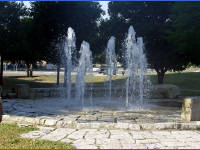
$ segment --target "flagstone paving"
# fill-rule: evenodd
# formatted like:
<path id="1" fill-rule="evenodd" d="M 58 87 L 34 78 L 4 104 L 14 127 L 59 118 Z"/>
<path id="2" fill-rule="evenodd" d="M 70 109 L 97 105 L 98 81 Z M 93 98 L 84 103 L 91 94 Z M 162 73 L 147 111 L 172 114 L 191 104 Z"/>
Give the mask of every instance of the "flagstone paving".
<path id="1" fill-rule="evenodd" d="M 43 139 L 53 141 L 58 141 L 70 143 L 78 148 L 97 149 L 95 148 L 108 149 L 116 148 L 115 149 L 123 148 L 132 149 L 144 149 L 148 148 L 151 149 L 158 148 L 156 149 L 164 148 L 162 149 L 176 148 L 183 149 L 187 148 L 191 149 L 200 148 L 200 121 L 196 121 L 188 123 L 183 122 L 180 117 L 181 101 L 177 100 L 152 100 L 153 103 L 156 103 L 155 107 L 143 110 L 69 110 L 70 108 L 64 105 L 63 101 L 54 99 L 29 100 L 11 99 L 5 99 L 3 102 L 4 113 L 3 118 L 3 122 L 12 122 L 20 124 L 21 126 L 29 124 L 38 126 L 38 130 L 21 135 L 21 137 L 26 138 Z"/>
<path id="2" fill-rule="evenodd" d="M 69 143 L 80 149 L 98 149 L 96 148 L 105 149 L 147 149 L 145 148 L 152 149 L 182 149 L 200 149 L 200 131 L 196 130 L 181 130 L 183 131 L 175 130 L 170 130 L 160 131 L 156 130 L 148 131 L 143 131 L 121 130 L 97 129 L 80 129 L 61 128 L 43 127 L 39 126 L 39 131 L 33 131 L 21 135 L 22 138 L 26 138 L 43 139 L 53 141 L 59 141 Z"/>

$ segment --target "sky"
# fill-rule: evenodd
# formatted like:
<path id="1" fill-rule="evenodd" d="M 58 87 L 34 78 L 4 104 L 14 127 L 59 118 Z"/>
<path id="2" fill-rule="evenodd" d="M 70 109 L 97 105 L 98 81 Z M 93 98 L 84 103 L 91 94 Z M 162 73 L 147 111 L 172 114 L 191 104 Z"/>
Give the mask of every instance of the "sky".
<path id="1" fill-rule="evenodd" d="M 108 11 L 108 5 L 109 1 L 99 1 L 100 5 L 101 5 L 103 10 L 105 11 L 105 15 L 103 16 L 104 20 L 105 18 L 109 18 Z M 28 1 L 23 1 L 26 6 L 29 7 L 30 7 L 30 2 Z"/>
<path id="2" fill-rule="evenodd" d="M 98 2 L 102 5 L 102 9 L 105 11 L 105 15 L 103 16 L 104 20 L 105 18 L 109 18 L 108 11 L 108 5 L 109 1 L 100 1 Z"/>

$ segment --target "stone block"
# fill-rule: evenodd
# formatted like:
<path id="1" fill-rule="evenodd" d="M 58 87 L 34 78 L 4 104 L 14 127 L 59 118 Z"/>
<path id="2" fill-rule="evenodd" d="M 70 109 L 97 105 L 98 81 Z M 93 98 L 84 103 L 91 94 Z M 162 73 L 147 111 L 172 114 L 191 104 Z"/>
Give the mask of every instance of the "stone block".
<path id="1" fill-rule="evenodd" d="M 173 122 L 167 122 L 165 123 L 155 123 L 154 126 L 155 129 L 160 130 L 173 129 L 177 129 L 177 124 Z"/>
<path id="2" fill-rule="evenodd" d="M 74 129 L 67 129 L 63 128 L 59 128 L 57 129 L 52 132 L 50 132 L 50 133 L 43 136 L 40 138 L 43 140 L 58 141 L 65 138 L 68 134 L 70 134 L 76 130 Z"/>
<path id="3" fill-rule="evenodd" d="M 45 125 L 50 126 L 55 126 L 57 122 L 57 120 L 55 119 L 47 119 L 46 118 Z"/>
<path id="4" fill-rule="evenodd" d="M 26 99 L 30 97 L 30 89 L 28 85 L 26 84 L 16 84 L 16 96 L 19 98 Z"/>
<path id="5" fill-rule="evenodd" d="M 129 130 L 132 130 L 139 131 L 141 128 L 139 124 L 131 124 L 130 122 L 129 126 Z"/>
<path id="6" fill-rule="evenodd" d="M 183 103 L 182 106 L 181 119 L 187 122 L 194 121 L 200 121 L 200 97 L 188 97 L 190 98 L 185 98 Z"/>
<path id="7" fill-rule="evenodd" d="M 180 91 L 179 87 L 175 86 L 177 85 L 167 84 L 158 84 L 160 85 L 155 85 L 152 93 L 152 98 L 156 98 L 160 99 L 164 98 L 169 99 L 174 99 L 179 97 L 180 95 Z"/>

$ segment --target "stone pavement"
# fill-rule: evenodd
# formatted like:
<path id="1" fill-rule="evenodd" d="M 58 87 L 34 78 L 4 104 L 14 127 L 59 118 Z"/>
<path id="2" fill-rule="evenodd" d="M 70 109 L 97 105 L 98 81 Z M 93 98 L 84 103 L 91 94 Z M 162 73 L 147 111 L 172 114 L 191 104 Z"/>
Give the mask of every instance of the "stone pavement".
<path id="1" fill-rule="evenodd" d="M 79 149 L 200 149 L 200 131 L 195 130 L 191 131 L 187 130 L 176 130 L 158 131 L 159 130 L 146 131 L 121 130 L 97 129 L 80 129 L 60 128 L 46 127 L 38 126 L 39 130 L 37 131 L 33 131 L 21 135 L 22 138 L 26 138 L 41 139 L 53 141 L 59 141 L 63 142 L 70 143 Z"/>
<path id="2" fill-rule="evenodd" d="M 92 109 L 76 110 L 70 110 L 72 105 L 61 99 L 40 99 L 36 100 L 4 99 L 3 104 L 4 109 L 3 122 L 14 122 L 22 125 L 31 124 L 35 125 L 40 129 L 37 131 L 32 131 L 20 136 L 24 138 L 35 138 L 70 143 L 77 148 L 97 149 L 96 148 L 106 149 L 116 148 L 114 149 L 125 148 L 144 149 L 148 148 L 151 149 L 155 148 L 159 149 L 164 148 L 168 149 L 171 148 L 200 148 L 200 121 L 196 121 L 188 123 L 182 122 L 180 118 L 181 110 L 180 112 L 181 101 L 177 100 L 151 100 L 153 106 L 142 110 L 112 110 L 111 108 L 99 110 L 94 107 Z"/>

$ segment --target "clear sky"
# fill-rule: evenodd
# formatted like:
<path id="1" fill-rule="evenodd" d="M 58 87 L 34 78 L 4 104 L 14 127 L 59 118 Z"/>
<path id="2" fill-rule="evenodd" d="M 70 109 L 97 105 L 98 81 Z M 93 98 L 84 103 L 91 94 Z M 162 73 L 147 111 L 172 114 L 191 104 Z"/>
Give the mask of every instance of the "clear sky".
<path id="1" fill-rule="evenodd" d="M 98 2 L 102 5 L 102 9 L 107 13 L 102 17 L 104 18 L 108 18 L 109 17 L 108 12 L 108 5 L 109 1 L 100 1 Z"/>
<path id="2" fill-rule="evenodd" d="M 108 2 L 110 1 L 99 1 L 100 5 L 101 3 L 102 8 L 105 12 L 106 14 L 102 17 L 104 18 L 108 18 L 109 17 L 108 13 L 107 9 L 108 11 Z M 26 6 L 29 7 L 30 7 L 30 2 L 28 1 L 23 1 Z"/>

